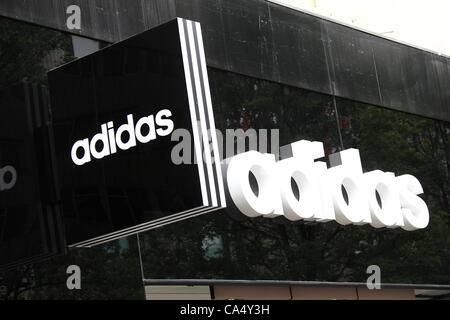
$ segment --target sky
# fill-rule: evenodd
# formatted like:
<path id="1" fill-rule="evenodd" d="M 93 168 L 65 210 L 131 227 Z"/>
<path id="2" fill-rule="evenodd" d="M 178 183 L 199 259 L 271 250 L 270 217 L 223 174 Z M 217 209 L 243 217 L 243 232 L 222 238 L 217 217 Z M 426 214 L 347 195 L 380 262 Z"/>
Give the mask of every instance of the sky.
<path id="1" fill-rule="evenodd" d="M 450 56 L 450 0 L 268 0 L 270 1 L 309 11 L 322 16 L 327 17 L 382 35 L 386 37 L 442 54 Z"/>

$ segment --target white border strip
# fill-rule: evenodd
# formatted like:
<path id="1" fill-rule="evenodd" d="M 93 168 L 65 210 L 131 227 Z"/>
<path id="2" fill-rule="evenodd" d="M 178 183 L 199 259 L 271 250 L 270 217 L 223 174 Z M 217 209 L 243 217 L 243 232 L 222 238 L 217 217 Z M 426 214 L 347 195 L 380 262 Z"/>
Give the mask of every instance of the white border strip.
<path id="1" fill-rule="evenodd" d="M 192 84 L 190 73 L 188 57 L 186 43 L 186 39 L 185 32 L 183 24 L 183 19 L 177 17 L 177 20 L 179 31 L 182 54 L 183 63 L 186 81 L 189 104 L 193 134 L 194 134 L 194 144 L 197 163 L 200 180 L 201 190 L 203 202 L 204 207 L 209 205 L 205 177 L 205 173 L 203 167 L 203 162 L 201 146 L 197 124 Z"/>
<path id="2" fill-rule="evenodd" d="M 110 238 L 117 235 L 127 233 L 132 233 L 135 229 L 144 228 L 149 225 L 157 223 L 161 223 L 167 220 L 172 220 L 180 217 L 184 215 L 188 215 L 194 212 L 198 212 L 209 207 L 200 206 L 195 208 L 172 214 L 173 215 L 166 216 L 156 219 L 152 220 L 136 225 L 123 229 L 115 231 L 93 238 L 83 241 L 68 245 L 69 247 L 80 246 L 84 246 L 93 242 L 100 241 L 105 238 Z"/>
<path id="3" fill-rule="evenodd" d="M 100 240 L 96 242 L 91 242 L 80 247 L 87 247 L 87 248 L 99 245 L 108 242 L 116 240 L 125 236 L 133 235 L 139 233 L 144 232 L 171 224 L 191 218 L 199 216 L 219 209 L 221 209 L 217 207 L 215 208 L 206 208 L 198 212 L 194 212 L 190 214 L 183 216 L 180 218 L 173 220 L 161 222 L 157 224 L 150 224 L 144 228 L 137 229 L 132 231 L 125 234 L 121 234 L 105 239 Z"/>
<path id="4" fill-rule="evenodd" d="M 208 131 L 206 125 L 205 108 L 203 100 L 202 89 L 199 72 L 200 66 L 197 60 L 197 53 L 193 31 L 193 22 L 188 20 L 184 20 L 187 22 L 187 27 L 188 41 L 190 48 L 190 56 L 192 64 L 196 93 L 197 100 L 200 120 L 201 134 L 202 134 L 204 151 L 205 152 L 206 164 L 208 175 L 208 180 L 209 182 L 212 206 L 217 206 L 217 197 L 214 177 L 211 159 L 211 154 L 208 136 Z"/>
<path id="5" fill-rule="evenodd" d="M 226 207 L 225 193 L 224 188 L 222 177 L 221 160 L 220 162 L 218 142 L 217 140 L 215 123 L 209 84 L 209 80 L 206 65 L 206 61 L 203 41 L 201 27 L 200 23 L 194 22 L 195 30 L 197 35 L 199 50 L 200 62 L 200 66 L 203 78 L 206 101 L 207 110 L 209 121 L 209 128 L 211 136 L 211 140 L 213 149 L 214 164 L 215 164 L 217 178 L 217 182 L 219 189 L 220 200 L 220 204 L 222 207 Z"/>

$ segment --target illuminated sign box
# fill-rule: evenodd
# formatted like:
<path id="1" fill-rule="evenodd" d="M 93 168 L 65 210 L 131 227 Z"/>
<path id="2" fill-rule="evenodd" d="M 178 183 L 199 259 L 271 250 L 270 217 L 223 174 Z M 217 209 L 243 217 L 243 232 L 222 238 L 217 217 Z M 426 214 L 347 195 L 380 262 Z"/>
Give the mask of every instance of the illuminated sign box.
<path id="1" fill-rule="evenodd" d="M 50 88 L 56 152 L 67 241 L 70 246 L 90 246 L 199 215 L 226 206 L 220 167 L 216 138 L 208 136 L 208 130 L 215 130 L 200 24 L 182 19 L 178 19 L 105 48 L 95 53 L 48 72 Z M 186 129 L 193 135 L 196 164 L 175 165 L 171 158 L 171 152 L 177 141 L 171 141 L 171 133 L 178 128 Z"/>

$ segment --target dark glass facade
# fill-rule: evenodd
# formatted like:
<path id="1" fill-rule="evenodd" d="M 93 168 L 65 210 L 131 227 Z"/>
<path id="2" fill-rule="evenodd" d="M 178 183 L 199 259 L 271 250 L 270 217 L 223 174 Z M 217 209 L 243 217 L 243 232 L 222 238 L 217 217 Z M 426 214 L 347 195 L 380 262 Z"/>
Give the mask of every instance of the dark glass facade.
<path id="1" fill-rule="evenodd" d="M 376 229 L 369 226 L 342 226 L 334 222 L 323 223 L 293 222 L 283 219 L 234 217 L 222 210 L 189 219 L 91 248 L 72 248 L 67 253 L 43 262 L 30 264 L 0 274 L 0 297 L 11 296 L 10 288 L 15 288 L 19 298 L 81 298 L 85 299 L 144 298 L 141 279 L 221 279 L 338 281 L 365 282 L 367 278 L 366 268 L 370 265 L 380 265 L 382 283 L 424 284 L 450 284 L 450 178 L 450 124 L 445 121 L 432 119 L 300 88 L 212 68 L 208 69 L 216 126 L 223 134 L 227 129 L 258 129 L 279 130 L 279 146 L 303 139 L 323 142 L 326 155 L 349 148 L 359 148 L 364 171 L 377 169 L 416 176 L 424 188 L 423 198 L 429 207 L 430 223 L 426 229 L 409 232 L 399 229 Z M 129 211 L 118 183 L 116 193 L 101 193 L 95 182 L 105 180 L 99 164 L 92 172 L 74 176 L 74 180 L 87 180 L 95 186 L 94 197 L 74 198 L 70 190 L 76 183 L 67 179 L 62 195 L 71 224 L 76 224 L 76 213 L 88 217 L 86 226 L 98 216 L 102 220 L 108 220 L 107 213 L 102 206 L 105 202 L 119 218 L 121 211 Z M 117 79 L 124 75 L 139 81 L 136 59 L 130 59 L 128 63 L 120 67 L 111 60 L 108 77 Z M 83 278 L 83 290 L 66 290 L 67 265 L 80 265 Z M 68 135 L 70 124 L 51 107 L 54 117 L 61 120 L 55 127 L 55 140 L 58 144 Z M 15 157 L 24 163 L 23 168 L 30 164 L 30 149 L 25 148 L 15 154 L 0 154 L 1 161 Z M 8 213 L 0 207 L 1 242 L 9 238 L 5 228 Z M 305 65 L 313 83 L 316 68 L 320 70 L 320 76 L 327 77 L 319 65 Z M 42 249 L 38 234 L 30 233 L 31 250 Z M 294 83 L 298 73 L 288 64 L 280 66 Z M 37 195 L 35 202 L 55 200 L 47 193 Z M 396 84 L 390 85 L 386 77 L 384 89 L 395 95 Z M 22 233 L 38 229 L 37 224 L 31 224 L 38 216 L 33 212 L 29 228 Z M 345 94 L 359 98 L 358 88 L 349 87 Z M 118 101 L 111 99 L 103 102 L 102 109 Z M 130 198 L 146 198 L 129 190 Z M 288 21 L 286 9 L 281 9 L 281 15 Z M 341 83 L 352 82 L 347 79 L 341 73 Z M 7 121 L 2 116 L 2 128 L 7 126 Z M 5 79 L 2 84 L 11 84 L 15 81 Z M 156 64 L 148 68 L 160 69 L 160 64 Z M 172 204 L 170 195 L 165 203 Z M 96 124 L 108 119 L 96 119 Z M 127 96 L 116 93 L 122 100 Z M 52 254 L 64 251 L 53 249 Z M 1 204 L 5 201 L 0 193 Z"/>
<path id="2" fill-rule="evenodd" d="M 44 87 L 24 82 L 0 90 L 0 258 L 0 269 L 12 267 L 47 258 L 66 251 L 63 238 L 62 219 L 57 203 L 53 170 L 53 162 L 49 151 L 51 147 L 49 133 L 45 126 L 48 119 L 45 97 L 47 92 Z"/>
<path id="3" fill-rule="evenodd" d="M 450 219 L 448 205 L 449 187 L 450 126 L 447 122 L 439 121 L 291 87 L 217 70 L 209 69 L 217 127 L 223 130 L 229 128 L 279 128 L 281 146 L 301 139 L 323 141 L 326 154 L 349 148 L 359 148 L 364 171 L 379 169 L 400 175 L 409 173 L 417 177 L 424 188 L 424 197 L 430 212 L 430 223 L 426 229 L 409 232 L 399 229 L 376 229 L 369 226 L 342 226 L 334 222 L 320 223 L 291 222 L 283 218 L 252 218 L 234 219 L 225 212 L 216 212 L 141 234 L 145 277 L 150 279 L 167 278 L 196 279 L 194 278 L 303 280 L 364 282 L 367 278 L 366 268 L 370 265 L 380 265 L 383 282 L 406 283 L 450 283 L 449 256 L 448 252 Z"/>

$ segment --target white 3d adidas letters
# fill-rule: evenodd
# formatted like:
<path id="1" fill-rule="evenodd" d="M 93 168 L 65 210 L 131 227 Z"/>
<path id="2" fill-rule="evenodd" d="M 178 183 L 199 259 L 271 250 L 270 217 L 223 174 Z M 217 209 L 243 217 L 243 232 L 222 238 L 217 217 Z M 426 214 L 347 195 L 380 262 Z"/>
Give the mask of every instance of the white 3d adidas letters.
<path id="1" fill-rule="evenodd" d="M 363 173 L 358 149 L 349 149 L 330 155 L 330 168 L 323 162 L 314 160 L 324 157 L 323 143 L 301 140 L 280 149 L 283 160 L 276 162 L 274 155 L 251 151 L 237 155 L 227 160 L 225 180 L 231 198 L 238 209 L 244 214 L 250 217 L 274 217 L 283 215 L 291 221 L 302 220 L 324 222 L 334 220 L 343 225 L 351 224 L 358 225 L 369 224 L 374 227 L 402 228 L 409 231 L 425 228 L 429 221 L 429 212 L 426 204 L 418 195 L 424 193 L 421 184 L 414 176 L 404 175 L 396 177 L 393 173 L 376 170 Z M 253 193 L 249 179 L 250 171 L 256 177 L 258 194 Z M 298 187 L 300 196 L 296 197 L 292 189 L 291 178 L 295 181 Z M 347 194 L 345 198 L 343 194 L 343 187 Z"/>

